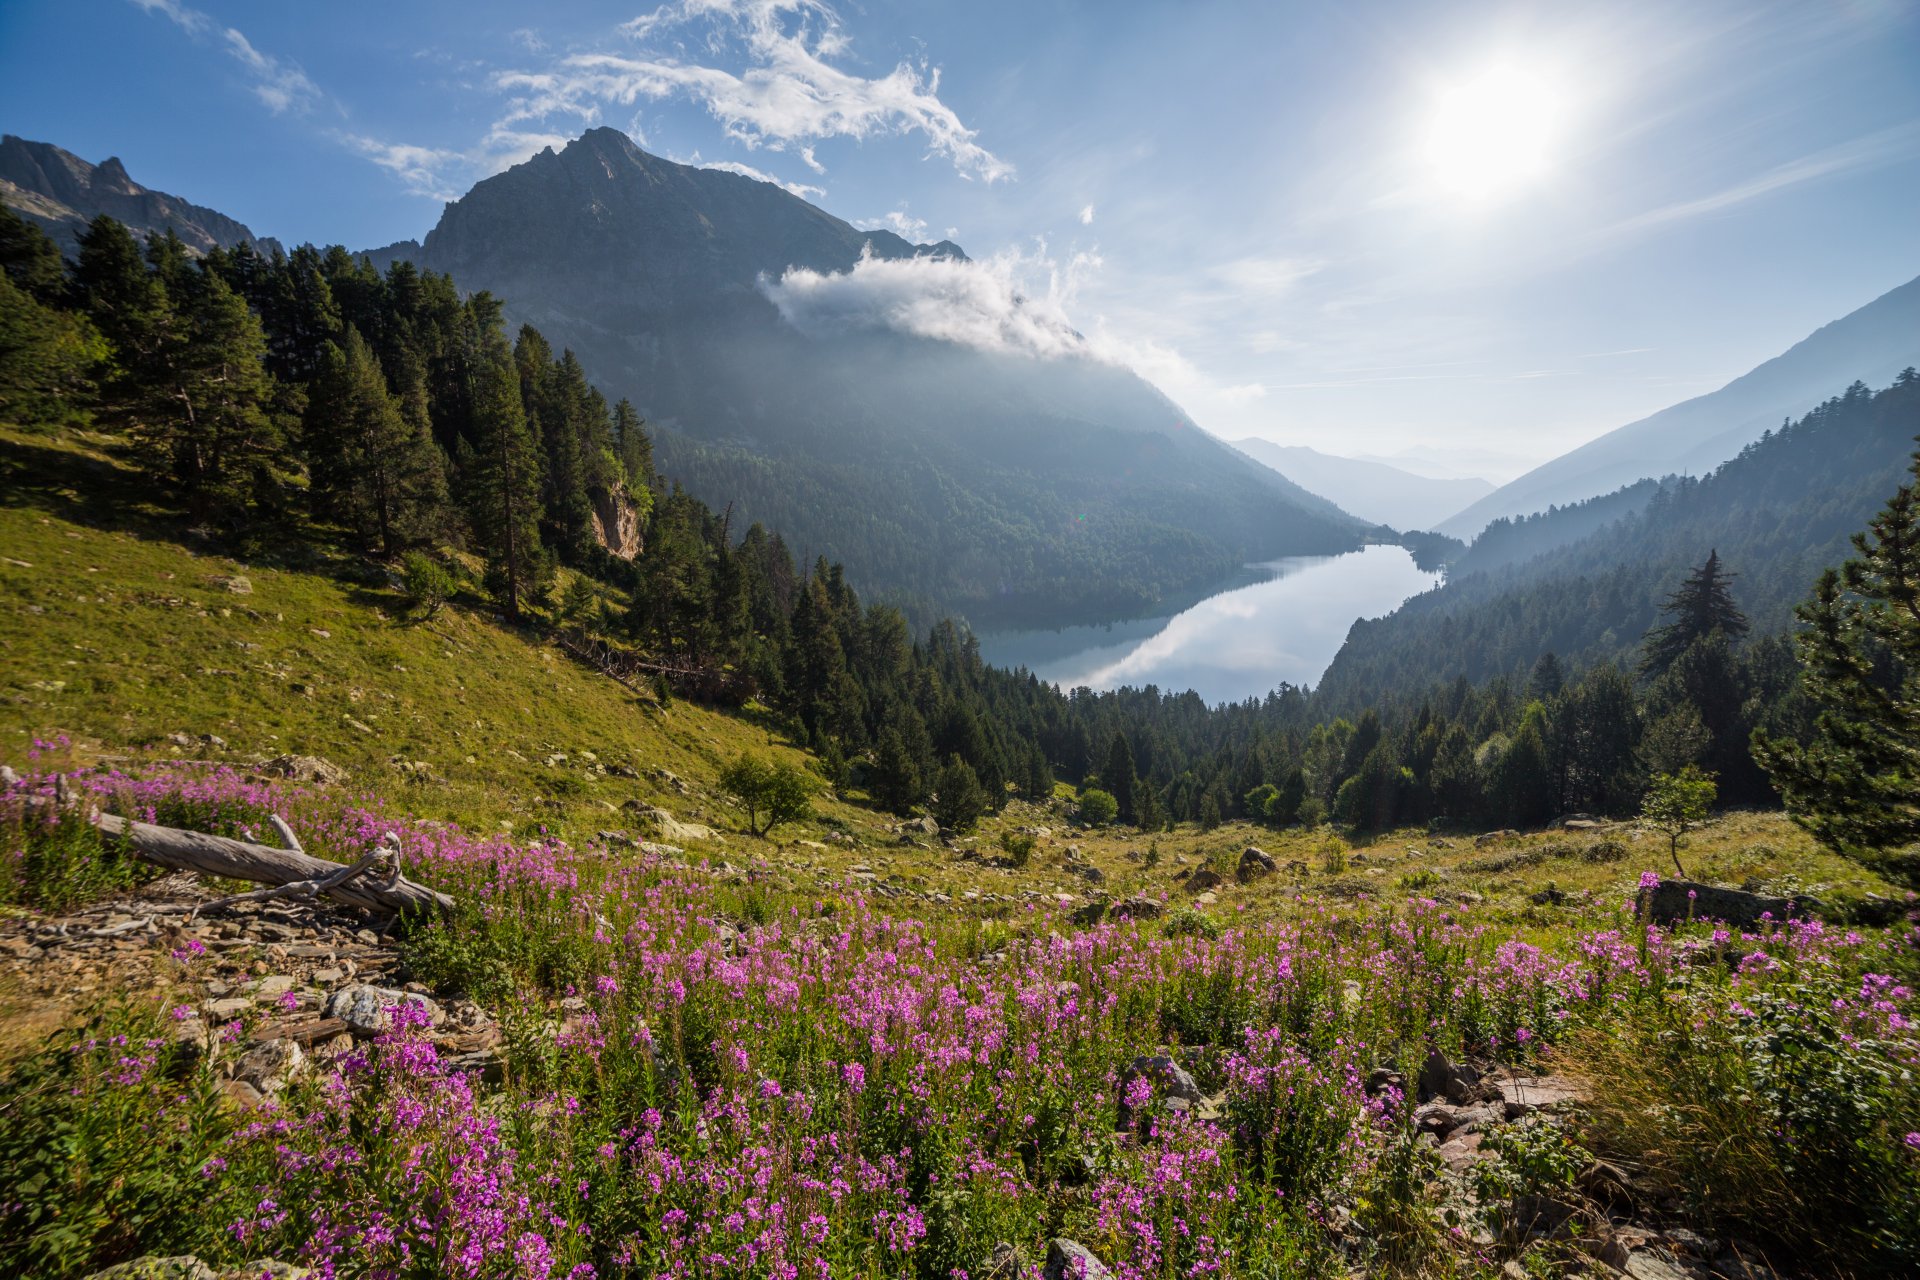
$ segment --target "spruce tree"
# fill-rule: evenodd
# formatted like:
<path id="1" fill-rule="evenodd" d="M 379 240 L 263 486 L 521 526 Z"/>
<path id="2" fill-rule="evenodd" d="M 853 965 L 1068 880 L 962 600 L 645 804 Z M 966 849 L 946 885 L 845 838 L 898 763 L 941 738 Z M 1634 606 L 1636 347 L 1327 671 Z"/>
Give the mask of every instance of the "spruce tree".
<path id="1" fill-rule="evenodd" d="M 271 410 L 277 391 L 263 364 L 267 342 L 253 313 L 217 274 L 197 271 L 180 286 L 184 295 L 178 314 L 158 324 L 156 342 L 134 371 L 132 411 L 150 470 L 173 484 L 193 517 L 231 525 L 243 523 L 255 503 L 274 485 L 273 467 L 282 460 L 283 436 Z"/>
<path id="2" fill-rule="evenodd" d="M 1100 773 L 1102 788 L 1114 796 L 1119 808 L 1119 821 L 1131 825 L 1138 824 L 1139 818 L 1136 796 L 1137 781 L 1133 752 L 1124 733 L 1116 733 L 1112 739 L 1105 764 Z"/>
<path id="3" fill-rule="evenodd" d="M 347 329 L 345 348 L 326 343 L 309 396 L 305 424 L 314 488 L 325 509 L 355 530 L 362 547 L 389 556 L 433 530 L 446 497 L 442 457 L 424 420 L 409 422 L 389 393 L 380 365 L 356 328 Z"/>
<path id="4" fill-rule="evenodd" d="M 1662 614 L 1671 620 L 1647 633 L 1643 640 L 1644 652 L 1641 671 L 1650 677 L 1662 674 L 1695 643 L 1718 631 L 1731 643 L 1746 634 L 1750 624 L 1733 599 L 1729 586 L 1738 575 L 1724 571 L 1715 549 L 1705 563 L 1691 573 L 1683 584 L 1663 602 Z"/>
<path id="5" fill-rule="evenodd" d="M 472 365 L 472 427 L 475 439 L 467 475 L 467 509 L 475 543 L 487 560 L 489 588 L 495 592 L 509 618 L 519 619 L 524 601 L 538 591 L 548 572 L 546 553 L 539 540 L 541 460 L 525 419 L 512 353 L 496 328 L 482 329 Z"/>
<path id="6" fill-rule="evenodd" d="M 1857 553 L 1838 569 L 1824 571 L 1798 615 L 1806 625 L 1798 637 L 1802 692 L 1819 710 L 1812 734 L 1805 741 L 1754 733 L 1754 753 L 1784 797 L 1789 814 L 1828 848 L 1863 861 L 1877 862 L 1890 852 L 1920 841 L 1920 456 L 1915 459 L 1913 480 L 1901 486 L 1853 543 Z"/>

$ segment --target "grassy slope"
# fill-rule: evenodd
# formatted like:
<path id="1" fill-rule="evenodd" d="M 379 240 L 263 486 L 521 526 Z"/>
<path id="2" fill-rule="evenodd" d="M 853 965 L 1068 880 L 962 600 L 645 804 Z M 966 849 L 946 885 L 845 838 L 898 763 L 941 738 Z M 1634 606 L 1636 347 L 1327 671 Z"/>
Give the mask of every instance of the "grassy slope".
<path id="1" fill-rule="evenodd" d="M 89 441 L 0 432 L 0 761 L 23 765 L 34 737 L 72 736 L 76 760 L 201 758 L 244 763 L 284 751 L 320 755 L 352 771 L 354 788 L 384 795 L 414 813 L 485 827 L 546 828 L 577 837 L 628 823 L 621 803 L 636 799 L 725 831 L 704 853 L 765 858 L 796 884 L 840 880 L 856 865 L 901 888 L 948 895 L 1094 892 L 1069 866 L 1070 843 L 1106 877 L 1098 891 L 1117 897 L 1136 891 L 1188 900 L 1174 875 L 1210 861 L 1225 874 L 1248 842 L 1311 870 L 1218 889 L 1214 914 L 1283 914 L 1307 896 L 1478 893 L 1546 925 L 1559 916 L 1526 901 L 1540 887 L 1625 894 L 1642 870 L 1669 871 L 1664 839 L 1626 827 L 1606 835 L 1628 849 L 1624 860 L 1588 861 L 1583 852 L 1600 837 L 1539 833 L 1484 849 L 1411 831 L 1376 837 L 1342 872 L 1329 872 L 1325 833 L 1260 831 L 1240 825 L 1159 836 L 1153 865 L 1138 832 L 1069 830 L 1064 800 L 1040 809 L 1017 803 L 969 842 L 982 858 L 897 843 L 882 813 L 824 798 L 817 817 L 760 842 L 740 833 L 741 817 L 709 790 L 723 762 L 742 749 L 792 753 L 767 717 L 643 699 L 481 610 L 452 606 L 428 623 L 406 620 L 398 592 L 349 582 L 334 564 L 279 568 L 203 553 L 140 503 L 140 484 Z M 1827 853 L 1778 815 L 1733 815 L 1694 837 L 1689 872 L 1730 883 L 1787 875 L 1833 899 L 1892 892 L 1882 881 Z M 1000 832 L 1028 825 L 1050 829 L 1023 870 L 991 865 Z M 832 827 L 852 835 L 852 846 L 826 846 L 819 838 Z M 655 775 L 664 768 L 692 786 L 684 796 Z M 240 596 L 221 582 L 244 574 L 253 590 Z M 397 761 L 426 763 L 424 782 Z M 206 733 L 226 741 L 224 750 L 198 745 Z M 167 741 L 176 733 L 196 740 L 185 750 Z"/>

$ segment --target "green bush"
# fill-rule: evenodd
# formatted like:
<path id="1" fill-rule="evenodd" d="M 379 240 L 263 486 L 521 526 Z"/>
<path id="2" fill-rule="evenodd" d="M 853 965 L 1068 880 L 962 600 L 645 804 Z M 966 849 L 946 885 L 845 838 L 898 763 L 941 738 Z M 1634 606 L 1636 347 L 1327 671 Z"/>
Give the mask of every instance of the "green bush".
<path id="1" fill-rule="evenodd" d="M 1004 831 L 1000 838 L 1000 845 L 1014 867 L 1023 868 L 1029 864 L 1036 842 L 1035 836 Z"/>
<path id="2" fill-rule="evenodd" d="M 1114 821 L 1118 814 L 1118 802 L 1112 794 L 1099 788 L 1091 788 L 1082 792 L 1079 802 L 1079 820 L 1087 826 L 1104 826 Z"/>

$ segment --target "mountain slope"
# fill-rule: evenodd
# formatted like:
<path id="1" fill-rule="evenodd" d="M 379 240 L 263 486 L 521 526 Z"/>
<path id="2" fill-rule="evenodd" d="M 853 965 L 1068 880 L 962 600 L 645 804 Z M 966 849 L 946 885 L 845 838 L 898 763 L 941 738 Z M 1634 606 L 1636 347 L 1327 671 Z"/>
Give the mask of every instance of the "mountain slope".
<path id="1" fill-rule="evenodd" d="M 1285 446 L 1254 437 L 1229 442 L 1237 449 L 1354 515 L 1398 529 L 1428 530 L 1494 490 L 1493 484 L 1481 478 L 1432 479 L 1381 462 L 1330 455 L 1304 446 Z"/>
<path id="2" fill-rule="evenodd" d="M 1387 618 L 1357 623 L 1319 686 L 1329 708 L 1360 706 L 1392 695 L 1413 696 L 1458 678 L 1522 677 L 1546 651 L 1576 664 L 1631 659 L 1668 593 L 1714 550 L 1739 578 L 1732 589 L 1757 634 L 1784 631 L 1821 570 L 1848 557 L 1851 538 L 1907 477 L 1914 438 L 1920 434 L 1920 378 L 1897 384 L 1876 395 L 1859 388 L 1824 404 L 1790 427 L 1768 435 L 1703 479 L 1681 478 L 1632 485 L 1611 502 L 1565 508 L 1536 526 L 1540 541 L 1552 544 L 1560 520 L 1582 525 L 1599 513 L 1616 517 L 1582 538 L 1528 559 L 1516 559 L 1509 539 L 1482 536 L 1443 586 L 1415 598 Z"/>
<path id="3" fill-rule="evenodd" d="M 928 616 L 961 611 L 976 622 L 1088 620 L 1150 610 L 1162 597 L 1222 578 L 1250 560 L 1351 549 L 1367 526 L 1224 446 L 1134 373 L 1091 358 L 1077 333 L 1047 330 L 1060 355 L 935 339 L 897 324 L 902 310 L 944 306 L 981 279 L 954 244 L 913 245 L 886 231 L 861 231 L 771 184 L 650 157 L 615 129 L 599 129 L 483 182 L 450 207 L 422 244 L 397 244 L 370 254 L 377 265 L 403 257 L 505 298 L 510 321 L 531 323 L 578 355 L 598 386 L 631 400 L 657 428 L 662 465 L 705 499 L 734 503 L 736 520 L 772 523 L 802 555 L 844 560 L 854 580 Z M 791 267 L 861 304 L 784 314 L 771 295 Z M 896 297 L 867 306 L 856 288 L 891 266 Z M 1017 321 L 1045 324 L 1016 296 Z"/>
<path id="4" fill-rule="evenodd" d="M 77 252 L 79 236 L 93 217 L 106 213 L 138 233 L 163 233 L 170 228 L 196 253 L 246 243 L 268 255 L 279 250 L 278 241 L 255 235 L 249 228 L 224 214 L 133 182 L 119 158 L 110 158 L 96 166 L 56 146 L 8 135 L 0 136 L 0 202 L 41 227 L 69 256 Z"/>
<path id="5" fill-rule="evenodd" d="M 1525 515 L 1603 494 L 1637 480 L 1672 474 L 1704 474 L 1786 419 L 1803 414 L 1839 388 L 1856 381 L 1884 387 L 1904 368 L 1920 362 L 1920 280 L 1916 278 L 1820 330 L 1719 390 L 1681 403 L 1609 433 L 1522 476 L 1441 524 L 1439 531 L 1470 540 L 1496 517 Z"/>

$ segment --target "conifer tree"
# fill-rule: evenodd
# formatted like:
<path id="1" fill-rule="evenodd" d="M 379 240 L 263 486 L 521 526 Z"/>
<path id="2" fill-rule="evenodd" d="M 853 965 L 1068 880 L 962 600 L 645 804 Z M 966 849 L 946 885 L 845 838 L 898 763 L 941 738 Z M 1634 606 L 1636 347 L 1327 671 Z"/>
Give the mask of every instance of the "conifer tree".
<path id="1" fill-rule="evenodd" d="M 133 371 L 135 431 L 146 447 L 146 466 L 173 483 L 193 517 L 237 526 L 274 485 L 273 468 L 282 456 L 283 436 L 271 411 L 276 388 L 263 363 L 267 345 L 259 323 L 243 301 L 215 274 L 198 270 L 180 286 L 185 295 L 178 312 L 157 323 L 154 345 Z"/>
<path id="2" fill-rule="evenodd" d="M 1663 603 L 1662 612 L 1670 621 L 1646 633 L 1641 671 L 1650 677 L 1662 674 L 1684 653 L 1697 642 L 1719 630 L 1730 644 L 1746 634 L 1750 623 L 1736 605 L 1729 587 L 1738 575 L 1724 571 L 1716 551 Z"/>
<path id="3" fill-rule="evenodd" d="M 433 530 L 447 498 L 441 454 L 424 421 L 409 421 L 390 395 L 379 363 L 357 329 L 349 327 L 344 348 L 328 343 L 323 349 L 306 411 L 306 434 L 315 488 L 327 509 L 355 530 L 363 547 L 389 556 Z"/>
<path id="4" fill-rule="evenodd" d="M 488 586 L 498 596 L 509 619 L 519 619 L 524 600 L 537 593 L 549 570 L 546 555 L 539 539 L 541 460 L 525 419 L 512 353 L 495 327 L 481 329 L 472 366 L 473 449 L 467 473 L 467 511 L 476 544 L 488 562 Z"/>
<path id="5" fill-rule="evenodd" d="M 1912 480 L 1900 487 L 1854 542 L 1856 554 L 1837 569 L 1826 570 L 1798 614 L 1807 627 L 1798 635 L 1803 693 L 1819 710 L 1812 735 L 1805 742 L 1756 732 L 1753 752 L 1782 794 L 1792 818 L 1834 851 L 1868 862 L 1920 840 L 1920 457 L 1916 457 Z"/>
<path id="6" fill-rule="evenodd" d="M 1105 765 L 1100 772 L 1102 788 L 1113 795 L 1119 807 L 1119 820 L 1130 825 L 1137 824 L 1139 820 L 1136 792 L 1138 783 L 1132 749 L 1124 733 L 1116 733 L 1111 742 Z"/>

